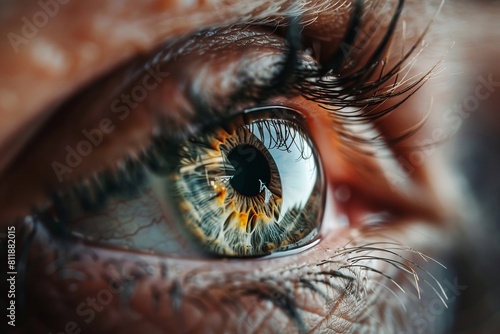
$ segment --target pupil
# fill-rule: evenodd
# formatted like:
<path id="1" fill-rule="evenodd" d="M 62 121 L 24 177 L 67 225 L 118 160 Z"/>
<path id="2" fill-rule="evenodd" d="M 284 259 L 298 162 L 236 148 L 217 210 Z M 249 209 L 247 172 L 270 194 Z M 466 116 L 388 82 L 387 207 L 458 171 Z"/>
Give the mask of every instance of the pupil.
<path id="1" fill-rule="evenodd" d="M 228 155 L 228 159 L 234 168 L 235 171 L 233 177 L 230 181 L 231 186 L 239 193 L 244 196 L 250 197 L 258 195 L 261 192 L 260 187 L 260 180 L 268 187 L 270 180 L 270 167 L 267 159 L 261 151 L 253 145 L 246 144 L 235 147 Z"/>

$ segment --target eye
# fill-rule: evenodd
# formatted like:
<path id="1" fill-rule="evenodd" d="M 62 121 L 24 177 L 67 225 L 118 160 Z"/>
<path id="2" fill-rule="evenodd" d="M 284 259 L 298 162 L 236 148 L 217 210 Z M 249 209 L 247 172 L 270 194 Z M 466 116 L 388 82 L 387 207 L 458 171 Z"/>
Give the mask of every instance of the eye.
<path id="1" fill-rule="evenodd" d="M 324 202 L 324 180 L 314 144 L 303 127 L 303 121 L 299 115 L 282 108 L 276 108 L 262 113 L 256 112 L 235 118 L 225 126 L 205 135 L 196 136 L 181 144 L 178 150 L 178 165 L 171 178 L 176 207 L 180 209 L 179 215 L 192 234 L 210 251 L 219 255 L 255 256 L 298 247 L 309 242 L 317 235 Z"/>
<path id="2" fill-rule="evenodd" d="M 310 243 L 318 235 L 324 203 L 325 185 L 318 153 L 304 123 L 304 117 L 295 111 L 281 107 L 268 107 L 251 110 L 238 115 L 215 127 L 206 127 L 185 139 L 173 138 L 168 132 L 158 137 L 140 160 L 127 163 L 124 172 L 107 172 L 98 176 L 98 181 L 80 187 L 61 198 L 59 206 L 64 213 L 53 212 L 52 217 L 45 215 L 45 225 L 61 224 L 73 235 L 98 244 L 126 247 L 133 250 L 182 255 L 257 256 L 294 249 Z"/>

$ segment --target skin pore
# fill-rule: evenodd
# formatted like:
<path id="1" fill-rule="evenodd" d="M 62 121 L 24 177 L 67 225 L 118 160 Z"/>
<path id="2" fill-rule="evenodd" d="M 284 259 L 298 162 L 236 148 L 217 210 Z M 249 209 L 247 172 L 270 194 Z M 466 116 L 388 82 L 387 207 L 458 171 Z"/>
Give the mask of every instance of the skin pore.
<path id="1" fill-rule="evenodd" d="M 352 18 L 354 1 L 311 1 L 300 7 L 292 1 L 150 1 L 94 1 L 57 1 L 47 22 L 26 33 L 25 22 L 45 10 L 37 1 L 0 1 L 2 41 L 0 47 L 0 221 L 3 230 L 15 224 L 18 266 L 25 266 L 17 281 L 17 321 L 12 333 L 309 333 L 403 333 L 487 332 L 497 325 L 489 318 L 496 308 L 482 298 L 491 281 L 463 273 L 470 262 L 482 270 L 487 264 L 470 258 L 483 255 L 473 243 L 482 237 L 474 211 L 482 211 L 464 191 L 451 155 L 460 125 L 470 118 L 477 119 L 478 127 L 498 120 L 493 113 L 476 117 L 476 110 L 492 110 L 499 104 L 500 78 L 497 65 L 499 28 L 484 26 L 485 22 L 497 22 L 498 7 L 493 1 L 470 4 L 449 1 L 435 19 L 441 1 L 407 1 L 395 31 L 378 67 L 390 70 L 404 57 L 404 65 L 398 67 L 399 76 L 368 92 L 372 98 L 383 92 L 402 93 L 367 107 L 365 113 L 395 107 L 393 111 L 368 123 L 376 138 L 387 144 L 375 154 L 365 154 L 358 148 L 375 149 L 370 145 L 348 142 L 353 130 L 338 113 L 329 113 L 316 101 L 300 94 L 275 93 L 264 101 L 243 101 L 232 109 L 269 105 L 288 107 L 305 115 L 310 132 L 320 154 L 327 183 L 327 196 L 320 242 L 301 252 L 287 256 L 256 259 L 185 258 L 74 240 L 61 235 L 36 219 L 24 219 L 34 208 L 43 210 L 55 203 L 48 193 L 69 191 L 78 183 L 105 169 L 118 170 L 119 162 L 148 148 L 161 119 L 186 128 L 197 115 L 196 103 L 213 106 L 244 82 L 238 76 L 243 62 L 249 78 L 263 78 L 274 70 L 271 65 L 290 50 L 286 35 L 289 16 L 300 16 L 304 48 L 298 56 L 306 62 L 321 65 L 341 48 Z M 359 37 L 370 36 L 360 52 L 350 60 L 364 64 L 383 38 L 396 11 L 397 1 L 365 1 Z M 53 161 L 64 162 L 68 147 L 77 147 L 83 131 L 98 128 L 105 134 L 90 156 L 62 176 L 54 171 Z M 143 101 L 120 101 L 129 110 L 122 120 L 110 107 L 114 98 L 137 83 L 152 87 Z M 177 54 L 156 67 L 153 59 L 165 49 Z M 481 108 L 468 107 L 467 96 L 479 96 Z M 424 77 L 426 81 L 420 89 L 404 90 Z M 215 27 L 214 34 L 200 33 L 191 45 L 195 32 Z M 478 26 L 464 28 L 463 14 Z M 415 51 L 408 58 L 403 55 L 416 45 Z M 376 81 L 380 71 L 365 79 Z M 463 306 L 463 295 L 473 307 Z M 432 21 L 423 41 L 419 39 Z M 142 81 L 148 72 L 152 80 Z M 233 77 L 230 86 L 223 83 Z"/>

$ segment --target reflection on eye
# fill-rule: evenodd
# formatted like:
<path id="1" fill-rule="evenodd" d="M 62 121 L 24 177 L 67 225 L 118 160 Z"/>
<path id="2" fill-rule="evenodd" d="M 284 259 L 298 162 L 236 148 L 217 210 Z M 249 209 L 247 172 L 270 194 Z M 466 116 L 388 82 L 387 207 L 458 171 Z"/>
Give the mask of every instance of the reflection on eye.
<path id="1" fill-rule="evenodd" d="M 74 235 L 100 244 L 120 246 L 142 251 L 150 251 L 181 255 L 261 256 L 306 245 L 316 237 L 322 216 L 325 186 L 318 154 L 299 113 L 283 108 L 277 107 L 258 110 L 234 117 L 219 127 L 203 129 L 201 133 L 181 142 L 166 133 L 158 138 L 140 161 L 129 161 L 123 171 L 103 173 L 96 181 L 83 185 L 62 199 L 53 217 L 44 218 L 47 222 L 60 224 Z"/>
<path id="2" fill-rule="evenodd" d="M 174 176 L 173 186 L 182 219 L 196 238 L 213 253 L 223 255 L 249 256 L 264 255 L 287 248 L 294 248 L 308 242 L 315 236 L 321 217 L 324 189 L 323 179 L 313 144 L 299 123 L 292 119 L 295 115 L 275 109 L 275 116 L 267 119 L 258 117 L 252 121 L 239 116 L 225 128 L 220 128 L 216 132 L 198 136 L 182 144 L 179 151 L 180 160 L 178 172 Z M 281 120 L 276 115 L 281 115 Z"/>

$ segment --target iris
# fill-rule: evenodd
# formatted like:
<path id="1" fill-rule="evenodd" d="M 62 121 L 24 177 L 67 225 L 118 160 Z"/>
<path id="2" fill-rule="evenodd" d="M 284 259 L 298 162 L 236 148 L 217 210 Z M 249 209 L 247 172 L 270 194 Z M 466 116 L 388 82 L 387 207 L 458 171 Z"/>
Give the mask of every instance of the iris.
<path id="1" fill-rule="evenodd" d="M 260 256 L 302 246 L 314 240 L 319 228 L 323 211 L 324 193 L 324 180 L 318 154 L 300 114 L 288 109 L 278 108 L 266 108 L 235 117 L 220 127 L 191 138 L 180 145 L 178 151 L 178 172 L 172 176 L 172 193 L 179 209 L 179 216 L 195 240 L 210 253 L 221 256 Z"/>

